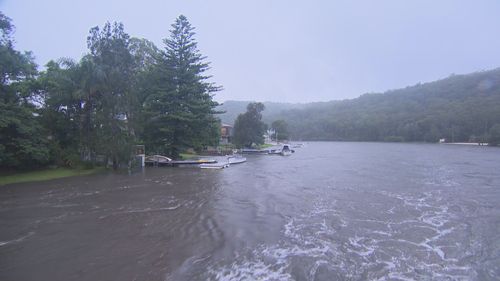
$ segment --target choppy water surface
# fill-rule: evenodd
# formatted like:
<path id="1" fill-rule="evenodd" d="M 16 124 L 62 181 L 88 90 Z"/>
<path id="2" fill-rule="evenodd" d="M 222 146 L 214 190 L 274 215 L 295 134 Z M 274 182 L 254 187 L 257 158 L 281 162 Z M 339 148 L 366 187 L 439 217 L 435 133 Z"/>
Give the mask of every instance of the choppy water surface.
<path id="1" fill-rule="evenodd" d="M 290 157 L 270 156 L 250 156 L 247 163 L 220 170 L 204 170 L 189 168 L 152 168 L 135 175 L 101 175 L 66 179 L 34 184 L 23 184 L 0 187 L 0 280 L 416 280 L 500 280 L 500 149 L 438 145 L 355 143 L 309 143 Z"/>

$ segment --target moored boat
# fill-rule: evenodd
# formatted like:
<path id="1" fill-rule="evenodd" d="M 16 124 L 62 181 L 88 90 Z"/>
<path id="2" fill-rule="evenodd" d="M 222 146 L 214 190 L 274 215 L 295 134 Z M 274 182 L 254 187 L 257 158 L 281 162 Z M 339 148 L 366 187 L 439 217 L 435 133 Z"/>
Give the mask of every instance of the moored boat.
<path id="1" fill-rule="evenodd" d="M 267 149 L 253 149 L 245 148 L 241 150 L 242 155 L 243 154 L 268 154 L 269 152 L 269 150 Z"/>
<path id="2" fill-rule="evenodd" d="M 295 152 L 293 149 L 292 150 L 288 144 L 285 144 L 279 147 L 275 147 L 269 150 L 269 154 L 276 155 L 288 156 Z"/>
<path id="3" fill-rule="evenodd" d="M 162 155 L 153 155 L 151 156 L 147 156 L 145 159 L 145 164 L 147 165 L 158 166 L 179 166 L 190 165 L 209 164 L 216 163 L 217 161 L 213 159 L 202 159 L 180 160 L 172 160 L 172 159 Z"/>
<path id="4" fill-rule="evenodd" d="M 229 164 L 238 164 L 246 162 L 247 160 L 246 158 L 239 155 L 231 155 L 233 156 L 228 156 L 227 159 Z"/>
<path id="5" fill-rule="evenodd" d="M 287 156 L 291 155 L 294 151 L 295 150 L 290 149 L 289 145 L 283 145 L 282 150 L 281 148 L 280 154 L 283 156 Z"/>
<path id="6" fill-rule="evenodd" d="M 223 169 L 229 167 L 230 164 L 228 163 L 208 163 L 204 164 L 200 164 L 199 167 L 203 169 Z"/>

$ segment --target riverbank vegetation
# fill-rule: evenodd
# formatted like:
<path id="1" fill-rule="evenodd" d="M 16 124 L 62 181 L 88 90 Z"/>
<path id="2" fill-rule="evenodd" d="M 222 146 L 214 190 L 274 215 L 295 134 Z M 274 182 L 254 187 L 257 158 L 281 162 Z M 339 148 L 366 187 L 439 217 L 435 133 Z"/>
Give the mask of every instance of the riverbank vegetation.
<path id="1" fill-rule="evenodd" d="M 238 148 L 245 147 L 251 147 L 254 145 L 261 145 L 265 142 L 264 135 L 267 129 L 267 125 L 262 121 L 262 113 L 265 108 L 264 104 L 258 102 L 256 103 L 249 103 L 247 106 L 247 111 L 244 113 L 238 115 L 234 123 L 234 131 L 233 142 Z"/>
<path id="2" fill-rule="evenodd" d="M 89 169 L 77 168 L 64 168 L 60 167 L 58 168 L 54 168 L 37 170 L 33 171 L 17 172 L 11 174 L 7 173 L 0 176 L 0 185 L 2 185 L 27 182 L 42 181 L 61 178 L 67 177 L 87 175 L 94 174 L 105 171 L 104 167 L 98 167 Z"/>
<path id="3" fill-rule="evenodd" d="M 78 61 L 67 59 L 59 59 L 48 62 L 44 71 L 39 71 L 30 52 L 21 53 L 15 49 L 11 19 L 0 13 L 0 59 L 1 63 L 0 90 L 0 170 L 25 169 L 36 169 L 50 165 L 65 167 L 77 167 L 83 163 L 91 168 L 99 163 L 106 164 L 111 163 L 115 170 L 122 164 L 130 166 L 135 144 L 145 144 L 149 154 L 163 154 L 175 158 L 179 157 L 179 153 L 189 148 L 199 150 L 210 145 L 217 145 L 219 138 L 219 121 L 216 108 L 218 104 L 211 97 L 222 88 L 210 81 L 206 73 L 210 66 L 198 49 L 194 31 L 187 18 L 181 15 L 174 21 L 161 49 L 146 39 L 134 38 L 127 34 L 123 24 L 115 22 L 91 28 L 87 40 L 88 52 Z"/>

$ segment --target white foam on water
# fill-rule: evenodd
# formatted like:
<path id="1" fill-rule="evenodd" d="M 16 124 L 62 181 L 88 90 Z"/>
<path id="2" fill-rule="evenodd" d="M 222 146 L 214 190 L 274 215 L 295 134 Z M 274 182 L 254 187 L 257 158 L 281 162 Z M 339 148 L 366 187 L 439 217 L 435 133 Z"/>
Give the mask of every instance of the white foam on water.
<path id="1" fill-rule="evenodd" d="M 153 208 L 149 208 L 133 210 L 122 212 L 123 213 L 137 213 L 152 212 L 163 211 L 174 210 L 182 206 L 179 204 L 174 206 L 169 207 Z"/>
<path id="2" fill-rule="evenodd" d="M 350 253 L 351 252 L 355 253 L 363 257 L 366 257 L 370 255 L 375 251 L 375 247 L 373 245 L 369 245 L 363 240 L 367 240 L 366 238 L 362 237 L 354 236 L 356 237 L 351 237 L 348 239 L 351 247 L 347 249 Z"/>
<path id="3" fill-rule="evenodd" d="M 310 280 L 314 280 L 316 274 L 319 268 L 322 266 L 328 265 L 328 261 L 324 260 L 317 260 L 319 261 L 315 261 L 315 262 L 309 271 L 308 279 Z"/>
<path id="4" fill-rule="evenodd" d="M 373 231 L 372 232 L 372 233 L 381 235 L 386 236 L 391 236 L 392 234 L 388 232 L 385 231 L 375 230 Z"/>
<path id="5" fill-rule="evenodd" d="M 290 280 L 293 278 L 289 273 L 283 272 L 283 268 L 273 269 L 271 265 L 267 265 L 261 261 L 246 261 L 240 264 L 232 264 L 230 268 L 226 268 L 220 271 L 215 274 L 215 280 L 227 281 L 244 280 L 267 280 L 271 281 L 286 280 Z"/>
<path id="6" fill-rule="evenodd" d="M 368 272 L 375 275 L 374 280 L 473 280 L 477 274 L 470 265 L 461 261 L 460 257 L 447 255 L 449 235 L 454 235 L 463 228 L 450 212 L 445 201 L 439 191 L 434 191 L 415 194 L 396 194 L 388 192 L 378 192 L 397 200 L 394 206 L 385 206 L 380 203 L 381 212 L 387 214 L 384 218 L 377 214 L 363 213 L 364 218 L 360 219 L 351 214 L 351 204 L 342 210 L 326 200 L 317 202 L 311 211 L 288 219 L 282 229 L 283 238 L 277 244 L 267 245 L 263 244 L 253 250 L 246 250 L 230 264 L 211 267 L 210 274 L 216 280 L 294 280 L 293 269 L 297 266 L 303 267 L 300 272 L 306 271 L 306 280 L 313 280 L 320 267 L 326 267 L 345 279 L 361 279 Z M 458 241 L 454 247 L 462 245 Z"/>
<path id="7" fill-rule="evenodd" d="M 35 234 L 35 232 L 29 232 L 29 233 L 23 236 L 16 239 L 11 240 L 7 241 L 0 241 L 0 247 L 1 247 L 12 244 L 21 242 L 27 238 Z"/>
<path id="8" fill-rule="evenodd" d="M 336 232 L 328 226 L 325 220 L 314 224 L 313 226 L 304 223 L 304 217 L 299 218 L 290 218 L 284 226 L 283 233 L 285 239 L 280 243 L 273 245 L 263 245 L 247 254 L 245 258 L 239 257 L 230 265 L 223 266 L 220 268 L 212 268 L 210 271 L 216 280 L 294 280 L 291 273 L 292 260 L 296 258 L 305 258 L 314 261 L 308 272 L 309 277 L 313 277 L 316 273 L 317 269 L 323 264 L 328 263 L 329 257 L 336 255 L 335 245 L 331 241 L 319 239 L 326 234 L 330 235 Z"/>
<path id="9" fill-rule="evenodd" d="M 100 191 L 99 191 L 95 190 L 97 191 L 93 191 L 85 192 L 77 193 L 77 195 L 85 196 L 89 196 L 96 195 L 102 192 Z"/>
<path id="10" fill-rule="evenodd" d="M 152 208 L 136 209 L 121 211 L 112 213 L 112 214 L 100 216 L 99 219 L 104 219 L 111 216 L 126 214 L 141 213 L 157 212 L 164 211 L 168 211 L 175 210 L 181 207 L 182 206 L 181 204 L 177 204 L 177 205 L 169 207 Z"/>

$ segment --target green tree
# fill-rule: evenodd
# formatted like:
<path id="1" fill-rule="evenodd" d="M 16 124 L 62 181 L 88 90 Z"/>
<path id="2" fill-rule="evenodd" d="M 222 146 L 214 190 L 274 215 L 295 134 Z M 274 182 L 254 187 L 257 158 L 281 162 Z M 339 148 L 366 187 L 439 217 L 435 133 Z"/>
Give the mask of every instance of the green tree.
<path id="1" fill-rule="evenodd" d="M 132 125 L 135 129 L 136 136 L 139 142 L 144 142 L 144 128 L 147 127 L 147 116 L 145 113 L 144 106 L 148 98 L 156 90 L 157 74 L 155 69 L 158 61 L 161 55 L 161 51 L 156 46 L 153 42 L 146 40 L 148 39 L 130 38 L 130 51 L 134 61 L 134 75 L 132 85 L 132 93 L 131 97 L 136 105 L 130 113 L 132 117 L 131 121 L 135 123 Z M 148 151 L 152 148 L 148 146 Z"/>
<path id="2" fill-rule="evenodd" d="M 81 86 L 82 75 L 80 71 L 80 65 L 70 59 L 65 59 L 58 62 L 50 61 L 46 66 L 46 70 L 40 73 L 38 80 L 40 89 L 44 96 L 44 106 L 41 111 L 42 121 L 50 136 L 53 160 L 59 165 L 64 165 L 71 166 L 79 162 L 80 157 L 79 152 L 79 146 L 84 134 L 81 130 L 81 122 L 83 115 L 83 106 L 85 102 L 82 95 Z"/>
<path id="3" fill-rule="evenodd" d="M 129 47 L 129 36 L 124 30 L 123 24 L 115 22 L 111 25 L 108 21 L 101 30 L 99 27 L 92 28 L 87 39 L 87 44 L 90 51 L 89 60 L 89 65 L 93 67 L 92 76 L 96 86 L 95 91 L 88 92 L 95 95 L 91 105 L 95 108 L 88 108 L 90 113 L 95 112 L 94 126 L 98 141 L 97 152 L 112 160 L 114 169 L 118 168 L 119 163 L 129 162 L 135 138 L 134 128 L 131 126 L 133 117 L 131 114 L 137 105 L 131 91 L 134 71 L 134 60 Z"/>
<path id="4" fill-rule="evenodd" d="M 276 140 L 279 141 L 288 140 L 289 138 L 289 134 L 288 125 L 286 121 L 284 120 L 277 120 L 273 122 L 272 121 L 271 127 L 274 131 Z"/>
<path id="5" fill-rule="evenodd" d="M 14 168 L 39 166 L 46 164 L 49 160 L 49 150 L 47 142 L 47 136 L 40 124 L 39 115 L 35 105 L 41 102 L 36 94 L 36 89 L 35 78 L 37 74 L 36 67 L 30 52 L 22 53 L 14 49 L 12 36 L 13 26 L 10 19 L 0 12 L 0 134 L 0 167 L 5 167 Z"/>
<path id="6" fill-rule="evenodd" d="M 238 147 L 250 147 L 254 144 L 260 145 L 264 143 L 264 135 L 267 128 L 266 124 L 262 122 L 262 112 L 265 108 L 262 103 L 251 103 L 247 105 L 247 110 L 244 114 L 239 114 L 236 120 L 235 119 L 234 130 L 233 143 Z"/>
<path id="7" fill-rule="evenodd" d="M 129 49 L 134 61 L 134 65 L 136 72 L 141 71 L 145 71 L 152 68 L 156 63 L 161 53 L 157 46 L 152 42 L 146 39 L 142 38 L 138 38 L 132 37 L 129 41 Z"/>
<path id="8" fill-rule="evenodd" d="M 166 154 L 176 158 L 181 151 L 187 148 L 201 149 L 205 146 L 217 144 L 219 137 L 218 120 L 214 115 L 218 113 L 214 108 L 219 104 L 212 99 L 213 93 L 222 89 L 207 80 L 211 77 L 203 74 L 209 69 L 209 65 L 199 51 L 194 36 L 193 28 L 188 21 L 186 17 L 181 15 L 175 21 L 170 32 L 170 37 L 164 40 L 165 48 L 157 62 L 151 78 L 154 89 L 145 102 L 145 107 L 147 119 L 144 135 L 150 151 Z"/>

